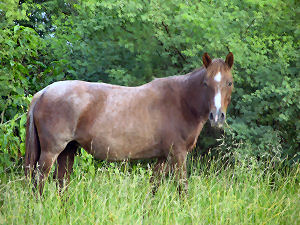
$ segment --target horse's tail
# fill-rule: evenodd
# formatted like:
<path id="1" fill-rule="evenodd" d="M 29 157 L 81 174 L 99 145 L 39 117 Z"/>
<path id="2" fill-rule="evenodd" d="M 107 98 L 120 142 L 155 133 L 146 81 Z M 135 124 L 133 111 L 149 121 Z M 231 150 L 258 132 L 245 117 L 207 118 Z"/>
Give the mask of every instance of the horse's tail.
<path id="1" fill-rule="evenodd" d="M 40 95 L 40 92 L 34 96 L 32 100 L 31 105 L 27 114 L 26 135 L 26 142 L 25 163 L 25 174 L 28 178 L 32 176 L 32 172 L 35 170 L 37 162 L 39 159 L 41 150 L 40 148 L 40 144 L 38 135 L 36 127 L 34 120 L 34 110 L 36 103 L 39 99 Z"/>

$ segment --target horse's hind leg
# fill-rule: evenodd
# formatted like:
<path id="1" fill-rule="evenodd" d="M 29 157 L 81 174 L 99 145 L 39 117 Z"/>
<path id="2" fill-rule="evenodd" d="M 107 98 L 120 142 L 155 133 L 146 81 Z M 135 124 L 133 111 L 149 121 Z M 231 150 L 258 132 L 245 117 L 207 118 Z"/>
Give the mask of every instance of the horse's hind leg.
<path id="1" fill-rule="evenodd" d="M 74 142 L 70 142 L 66 147 L 59 155 L 57 159 L 57 164 L 56 169 L 54 173 L 54 178 L 58 180 L 60 189 L 62 189 L 66 183 L 67 184 L 68 184 L 70 175 L 72 172 L 73 167 L 74 159 L 77 149 L 78 145 Z"/>
<path id="2" fill-rule="evenodd" d="M 42 195 L 44 184 L 47 177 L 50 171 L 53 164 L 57 157 L 57 156 L 58 155 L 48 151 L 42 151 L 40 157 L 38 161 L 37 169 L 38 175 L 38 179 L 39 191 L 40 195 Z"/>

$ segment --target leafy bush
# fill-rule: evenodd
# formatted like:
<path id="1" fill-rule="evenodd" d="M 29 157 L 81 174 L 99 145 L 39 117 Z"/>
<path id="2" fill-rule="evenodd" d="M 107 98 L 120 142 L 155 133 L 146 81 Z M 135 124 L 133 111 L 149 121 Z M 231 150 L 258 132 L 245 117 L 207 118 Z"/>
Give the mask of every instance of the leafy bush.
<path id="1" fill-rule="evenodd" d="M 11 120 L 16 114 L 20 115 L 26 111 L 28 102 L 24 98 L 56 80 L 69 79 L 78 79 L 90 81 L 100 81 L 131 86 L 138 85 L 149 81 L 155 77 L 159 77 L 186 73 L 202 65 L 201 57 L 204 52 L 208 52 L 214 57 L 223 57 L 230 51 L 234 52 L 235 60 L 234 73 L 235 87 L 228 113 L 228 123 L 231 131 L 225 129 L 225 149 L 235 150 L 233 142 L 252 146 L 253 151 L 246 154 L 250 157 L 254 155 L 259 158 L 276 155 L 280 158 L 292 157 L 298 154 L 300 139 L 300 124 L 299 119 L 300 107 L 299 52 L 297 48 L 299 44 L 299 29 L 296 25 L 296 12 L 300 10 L 296 1 L 260 1 L 254 0 L 234 1 L 167 1 L 157 0 L 148 2 L 115 0 L 111 1 L 75 1 L 71 0 L 59 1 L 50 0 L 39 3 L 28 2 L 17 5 L 13 0 L 0 12 L 3 16 L 0 22 L 2 27 L 1 34 L 1 97 L 0 108 L 4 116 L 1 123 Z M 200 146 L 206 149 L 217 144 L 210 136 L 220 138 L 220 132 L 211 131 L 208 126 L 202 133 Z"/>

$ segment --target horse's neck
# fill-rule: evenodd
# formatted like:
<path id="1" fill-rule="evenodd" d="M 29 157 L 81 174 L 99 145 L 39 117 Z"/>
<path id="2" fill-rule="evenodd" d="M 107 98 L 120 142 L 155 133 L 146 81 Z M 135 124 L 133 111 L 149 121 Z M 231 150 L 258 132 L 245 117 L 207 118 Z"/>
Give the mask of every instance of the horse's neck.
<path id="1" fill-rule="evenodd" d="M 208 117 L 209 111 L 209 106 L 208 102 L 209 100 L 207 94 L 203 88 L 202 87 L 202 82 L 204 78 L 206 72 L 204 68 L 200 70 L 192 73 L 184 76 L 186 76 L 184 83 L 184 86 L 182 94 L 183 104 L 183 108 L 186 112 L 187 119 L 191 120 L 196 121 L 199 123 L 205 123 Z"/>

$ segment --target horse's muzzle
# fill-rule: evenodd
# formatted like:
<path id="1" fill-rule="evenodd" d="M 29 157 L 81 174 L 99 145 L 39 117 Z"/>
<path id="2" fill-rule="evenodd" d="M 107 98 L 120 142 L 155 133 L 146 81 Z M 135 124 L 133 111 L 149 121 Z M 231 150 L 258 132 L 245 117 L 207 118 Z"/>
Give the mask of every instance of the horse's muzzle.
<path id="1" fill-rule="evenodd" d="M 222 127 L 223 123 L 224 125 L 226 114 L 220 109 L 218 110 L 214 109 L 210 111 L 209 115 L 209 119 L 212 127 Z"/>

